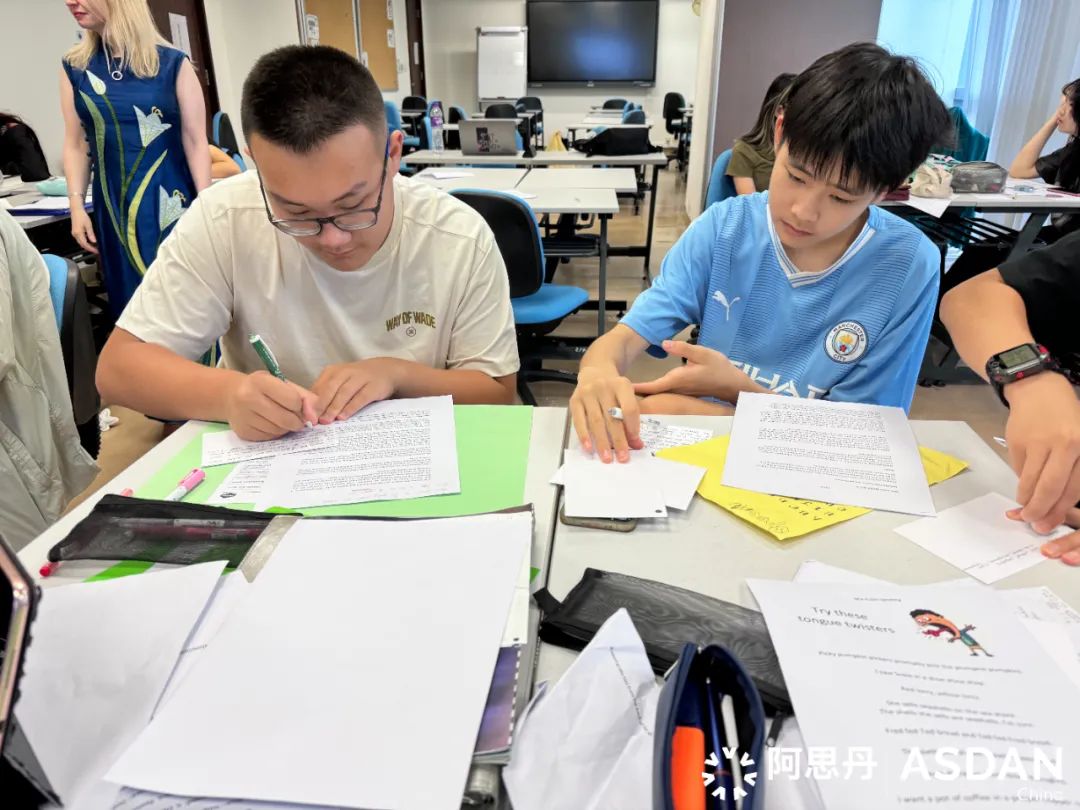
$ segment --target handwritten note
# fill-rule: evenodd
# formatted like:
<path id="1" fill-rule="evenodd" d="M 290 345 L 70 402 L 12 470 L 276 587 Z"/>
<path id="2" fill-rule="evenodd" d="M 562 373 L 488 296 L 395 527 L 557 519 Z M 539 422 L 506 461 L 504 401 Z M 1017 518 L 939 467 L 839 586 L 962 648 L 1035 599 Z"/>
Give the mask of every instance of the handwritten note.
<path id="1" fill-rule="evenodd" d="M 871 512 L 866 508 L 764 494 L 722 485 L 723 470 L 730 437 L 725 435 L 694 445 L 662 449 L 656 453 L 659 457 L 703 467 L 707 470 L 697 490 L 701 496 L 779 539 L 793 539 Z M 940 452 L 926 448 L 919 448 L 920 455 L 929 484 L 933 485 L 956 475 L 968 466 L 965 462 Z"/>

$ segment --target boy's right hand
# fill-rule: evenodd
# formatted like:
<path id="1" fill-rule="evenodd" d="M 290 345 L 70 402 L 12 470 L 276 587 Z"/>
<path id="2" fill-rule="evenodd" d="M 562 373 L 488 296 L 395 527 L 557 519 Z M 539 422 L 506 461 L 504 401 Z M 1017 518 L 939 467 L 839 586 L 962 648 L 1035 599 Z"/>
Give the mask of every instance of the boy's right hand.
<path id="1" fill-rule="evenodd" d="M 252 441 L 260 441 L 278 438 L 288 433 L 303 429 L 308 424 L 315 424 L 318 420 L 318 399 L 315 394 L 291 382 L 280 380 L 265 371 L 258 371 L 253 373 L 237 377 L 226 395 L 226 409 L 230 426 L 240 438 Z"/>
<path id="2" fill-rule="evenodd" d="M 627 462 L 630 458 L 629 449 L 640 449 L 645 445 L 640 438 L 640 412 L 637 398 L 630 380 L 622 376 L 613 368 L 609 369 L 587 367 L 579 370 L 577 386 L 570 400 L 570 406 L 574 426 L 583 449 L 587 452 L 596 452 L 604 463 L 611 463 L 613 456 L 620 462 Z M 615 420 L 609 412 L 614 406 L 622 409 L 623 421 Z"/>

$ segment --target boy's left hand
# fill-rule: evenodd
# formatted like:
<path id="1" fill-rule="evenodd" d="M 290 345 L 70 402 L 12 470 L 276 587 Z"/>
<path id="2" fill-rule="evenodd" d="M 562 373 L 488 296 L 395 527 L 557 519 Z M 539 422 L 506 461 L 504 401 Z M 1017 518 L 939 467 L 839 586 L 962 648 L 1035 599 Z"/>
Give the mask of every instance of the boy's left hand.
<path id="1" fill-rule="evenodd" d="M 397 373 L 400 362 L 392 358 L 374 358 L 358 361 L 326 366 L 311 388 L 312 392 L 318 396 L 322 411 L 319 417 L 319 423 L 324 425 L 349 418 L 371 403 L 392 397 L 397 389 Z"/>
<path id="2" fill-rule="evenodd" d="M 671 355 L 685 359 L 687 363 L 674 368 L 656 380 L 634 384 L 634 392 L 641 397 L 664 393 L 674 393 L 697 397 L 709 396 L 734 404 L 740 391 L 763 392 L 768 390 L 753 381 L 748 375 L 736 368 L 724 354 L 715 350 L 682 341 L 663 341 L 662 348 Z"/>

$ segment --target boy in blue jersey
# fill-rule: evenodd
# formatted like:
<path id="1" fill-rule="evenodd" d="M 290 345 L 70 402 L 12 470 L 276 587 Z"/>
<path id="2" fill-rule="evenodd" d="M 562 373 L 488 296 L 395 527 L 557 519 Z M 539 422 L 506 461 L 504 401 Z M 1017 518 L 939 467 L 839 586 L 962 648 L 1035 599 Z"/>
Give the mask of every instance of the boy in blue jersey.
<path id="1" fill-rule="evenodd" d="M 629 448 L 640 448 L 639 413 L 727 414 L 742 390 L 909 407 L 937 299 L 940 253 L 916 227 L 872 204 L 906 180 L 935 144 L 948 138 L 951 123 L 943 104 L 914 61 L 862 42 L 823 56 L 795 79 L 775 125 L 776 158 L 768 192 L 735 197 L 713 205 L 694 221 L 665 257 L 660 275 L 613 330 L 593 343 L 583 359 L 571 405 L 574 424 L 585 449 L 597 451 L 604 461 L 629 459 Z M 625 369 L 651 344 L 689 361 L 655 381 L 634 385 L 624 375 Z M 699 346 L 668 340 L 692 323 L 700 325 Z M 610 416 L 615 406 L 622 409 L 623 421 Z"/>

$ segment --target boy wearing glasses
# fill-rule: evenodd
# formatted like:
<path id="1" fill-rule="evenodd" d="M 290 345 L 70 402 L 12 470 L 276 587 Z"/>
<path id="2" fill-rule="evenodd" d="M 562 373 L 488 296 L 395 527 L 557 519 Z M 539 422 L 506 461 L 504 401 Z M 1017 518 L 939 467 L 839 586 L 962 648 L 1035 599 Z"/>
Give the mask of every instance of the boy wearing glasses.
<path id="1" fill-rule="evenodd" d="M 242 128 L 257 169 L 214 185 L 195 201 L 166 240 L 102 352 L 96 378 L 104 399 L 160 418 L 226 421 L 244 439 L 272 439 L 311 423 L 346 419 L 374 400 L 448 394 L 460 403 L 512 403 L 519 361 L 506 270 L 490 228 L 473 209 L 428 186 L 397 175 L 402 155 L 402 133 L 388 135 L 381 93 L 370 73 L 353 58 L 330 47 L 290 46 L 263 55 L 244 84 Z M 272 348 L 287 383 L 268 374 L 248 341 L 255 332 Z M 220 368 L 206 368 L 196 362 L 219 339 L 223 355 Z"/>

